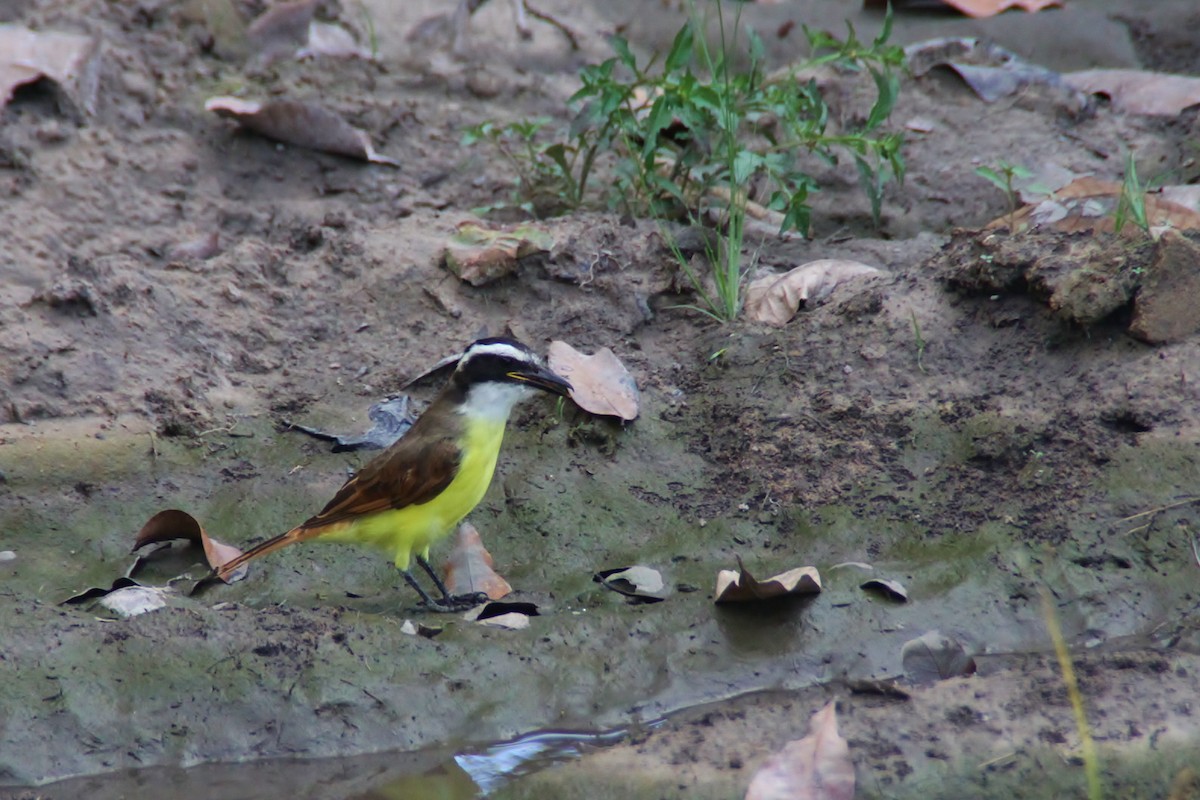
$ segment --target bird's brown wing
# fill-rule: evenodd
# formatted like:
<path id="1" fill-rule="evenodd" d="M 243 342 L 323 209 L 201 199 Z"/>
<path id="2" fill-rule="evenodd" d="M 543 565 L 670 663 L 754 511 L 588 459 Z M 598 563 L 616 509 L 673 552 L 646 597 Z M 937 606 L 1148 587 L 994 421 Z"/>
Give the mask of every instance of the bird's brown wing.
<path id="1" fill-rule="evenodd" d="M 401 439 L 348 480 L 321 512 L 300 525 L 300 529 L 310 530 L 352 520 L 381 511 L 425 503 L 433 499 L 450 484 L 459 469 L 461 450 L 453 440 L 446 438 L 431 441 L 405 437 Z"/>

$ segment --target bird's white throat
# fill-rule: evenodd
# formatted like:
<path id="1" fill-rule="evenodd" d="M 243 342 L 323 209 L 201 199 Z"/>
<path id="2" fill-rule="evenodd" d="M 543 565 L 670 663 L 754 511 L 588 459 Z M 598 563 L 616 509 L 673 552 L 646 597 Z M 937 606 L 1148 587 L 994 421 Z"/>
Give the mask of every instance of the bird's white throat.
<path id="1" fill-rule="evenodd" d="M 464 402 L 457 411 L 470 419 L 478 419 L 502 423 L 507 420 L 513 407 L 521 401 L 533 395 L 537 391 L 532 387 L 517 383 L 494 381 L 487 381 L 470 386 L 468 390 Z"/>

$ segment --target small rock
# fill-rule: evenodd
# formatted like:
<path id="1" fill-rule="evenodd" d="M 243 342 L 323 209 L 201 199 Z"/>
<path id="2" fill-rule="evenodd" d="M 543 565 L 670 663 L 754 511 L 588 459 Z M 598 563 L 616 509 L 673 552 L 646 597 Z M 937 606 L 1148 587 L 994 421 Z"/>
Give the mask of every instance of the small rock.
<path id="1" fill-rule="evenodd" d="M 1200 244 L 1175 231 L 1167 231 L 1158 242 L 1153 258 L 1135 301 L 1133 317 L 1128 332 L 1136 338 L 1151 344 L 1161 344 L 1181 340 L 1200 329 L 1200 306 L 1195 301 L 1200 295 Z"/>

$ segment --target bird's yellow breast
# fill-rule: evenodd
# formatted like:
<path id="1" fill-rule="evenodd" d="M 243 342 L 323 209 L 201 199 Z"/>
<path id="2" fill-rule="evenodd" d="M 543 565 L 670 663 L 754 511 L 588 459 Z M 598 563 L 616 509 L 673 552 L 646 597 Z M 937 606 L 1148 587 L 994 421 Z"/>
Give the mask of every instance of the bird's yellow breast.
<path id="1" fill-rule="evenodd" d="M 438 495 L 426 503 L 380 512 L 355 521 L 326 537 L 332 541 L 343 541 L 370 545 L 391 553 L 398 569 L 407 570 L 413 552 L 426 555 L 431 544 L 452 532 L 457 525 L 483 498 L 492 480 L 505 429 L 505 420 L 467 418 L 464 422 L 464 435 L 459 444 L 462 456 L 457 473 L 449 485 Z"/>

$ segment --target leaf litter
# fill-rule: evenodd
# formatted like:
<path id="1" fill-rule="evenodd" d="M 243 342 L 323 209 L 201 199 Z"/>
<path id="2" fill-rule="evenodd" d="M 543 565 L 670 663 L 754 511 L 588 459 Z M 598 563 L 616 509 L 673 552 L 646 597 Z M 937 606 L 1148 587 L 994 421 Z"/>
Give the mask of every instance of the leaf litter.
<path id="1" fill-rule="evenodd" d="M 484 546 L 478 530 L 470 522 L 462 522 L 455 533 L 453 549 L 443 567 L 445 585 L 450 593 L 456 595 L 482 593 L 492 600 L 499 600 L 512 592 L 511 584 L 493 570 L 493 557 Z"/>
<path id="2" fill-rule="evenodd" d="M 934 630 L 905 643 L 901 650 L 901 658 L 905 674 L 915 683 L 930 683 L 949 678 L 974 674 L 976 670 L 976 663 L 957 639 Z"/>
<path id="3" fill-rule="evenodd" d="M 3 24 L 0 28 L 0 110 L 10 101 L 18 87 L 46 78 L 53 82 L 79 113 L 94 114 L 99 83 L 100 49 L 98 40 L 90 36 L 56 31 L 34 31 L 19 25 Z"/>
<path id="4" fill-rule="evenodd" d="M 443 250 L 442 259 L 447 269 L 462 280 L 476 287 L 488 284 L 514 272 L 522 259 L 539 254 L 548 254 L 555 244 L 553 236 L 544 229 L 531 224 L 497 227 L 490 227 L 475 221 L 463 221 L 458 224 L 449 242 Z"/>
<path id="5" fill-rule="evenodd" d="M 146 522 L 137 535 L 133 549 L 136 551 L 147 545 L 181 539 L 202 546 L 209 566 L 214 570 L 240 555 L 242 551 L 233 546 L 222 543 L 208 534 L 195 517 L 181 510 L 169 509 L 157 513 Z M 241 579 L 246 575 L 246 569 L 238 569 L 224 582 L 231 583 Z"/>
<path id="6" fill-rule="evenodd" d="M 790 741 L 777 753 L 767 759 L 754 775 L 745 796 L 745 800 L 853 800 L 855 789 L 855 770 L 850 757 L 848 741 L 838 732 L 836 713 L 836 701 L 832 701 L 811 717 L 809 734 L 802 739 Z"/>
<path id="7" fill-rule="evenodd" d="M 565 342 L 557 340 L 551 342 L 548 353 L 549 367 L 572 384 L 571 399 L 583 410 L 602 416 L 613 416 L 626 421 L 631 421 L 637 418 L 640 412 L 640 396 L 636 382 L 618 357 L 608 348 L 602 348 L 590 356 L 583 354 Z"/>
<path id="8" fill-rule="evenodd" d="M 714 598 L 715 603 L 731 603 L 758 602 L 791 595 L 801 595 L 816 594 L 822 590 L 819 572 L 815 567 L 807 566 L 791 569 L 761 581 L 753 577 L 738 557 L 738 570 L 723 570 L 718 573 Z"/>
<path id="9" fill-rule="evenodd" d="M 283 424 L 284 430 L 296 430 L 318 439 L 335 442 L 330 451 L 335 453 L 367 449 L 385 449 L 402 437 L 415 422 L 416 418 L 411 409 L 411 399 L 406 395 L 394 396 L 369 406 L 368 416 L 372 423 L 372 427 L 362 434 L 338 434 L 284 420 Z"/>
<path id="10" fill-rule="evenodd" d="M 236 121 L 243 127 L 270 139 L 299 147 L 395 167 L 400 166 L 398 161 L 380 154 L 375 150 L 367 133 L 349 123 L 341 114 L 314 102 L 281 99 L 264 101 L 257 101 L 228 96 L 218 96 L 205 100 L 205 110 Z"/>
<path id="11" fill-rule="evenodd" d="M 802 265 L 782 274 L 770 274 L 756 278 L 747 285 L 745 297 L 745 316 L 751 321 L 782 327 L 794 317 L 801 306 L 827 298 L 839 285 L 854 280 L 882 273 L 880 269 L 856 261 L 837 259 L 820 259 Z"/>
<path id="12" fill-rule="evenodd" d="M 650 603 L 663 601 L 666 596 L 666 589 L 661 573 L 657 570 L 647 566 L 636 565 L 634 566 L 603 570 L 595 573 L 592 579 L 609 589 L 638 601 Z"/>

